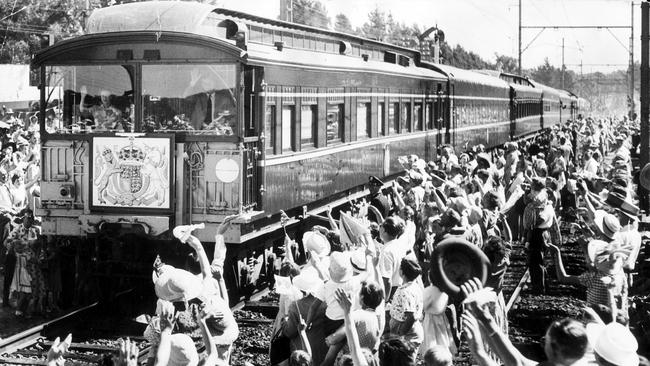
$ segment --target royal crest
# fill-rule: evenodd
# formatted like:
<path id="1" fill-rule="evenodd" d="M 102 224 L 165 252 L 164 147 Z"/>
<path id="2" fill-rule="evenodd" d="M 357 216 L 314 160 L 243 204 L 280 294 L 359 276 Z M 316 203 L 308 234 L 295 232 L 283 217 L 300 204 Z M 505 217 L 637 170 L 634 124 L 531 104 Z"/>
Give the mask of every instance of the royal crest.
<path id="1" fill-rule="evenodd" d="M 169 165 L 170 153 L 169 140 L 162 138 L 138 138 L 132 137 L 98 137 L 94 139 L 93 152 L 93 206 L 147 208 L 170 208 L 169 189 L 170 170 Z"/>

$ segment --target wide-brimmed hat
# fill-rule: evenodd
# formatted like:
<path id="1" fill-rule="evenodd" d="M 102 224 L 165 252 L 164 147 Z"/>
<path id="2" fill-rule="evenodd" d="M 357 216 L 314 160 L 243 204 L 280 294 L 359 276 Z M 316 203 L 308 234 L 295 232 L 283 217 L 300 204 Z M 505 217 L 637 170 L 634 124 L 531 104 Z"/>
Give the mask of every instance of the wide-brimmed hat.
<path id="1" fill-rule="evenodd" d="M 595 215 L 594 222 L 603 235 L 610 239 L 614 239 L 615 235 L 620 231 L 621 227 L 620 223 L 617 217 L 613 215 L 606 213 L 603 211 L 597 210 L 594 215 Z"/>
<path id="2" fill-rule="evenodd" d="M 639 174 L 639 181 L 640 183 L 645 189 L 650 190 L 650 162 L 643 167 Z"/>
<path id="3" fill-rule="evenodd" d="M 169 358 L 167 365 L 172 366 L 194 366 L 198 364 L 199 358 L 194 342 L 190 336 L 182 333 L 171 334 L 171 348 Z"/>
<path id="4" fill-rule="evenodd" d="M 308 231 L 303 234 L 302 242 L 306 253 L 307 252 L 314 252 L 317 256 L 322 257 L 326 256 L 330 254 L 331 246 L 329 240 L 324 235 L 319 232 L 315 231 Z"/>
<path id="5" fill-rule="evenodd" d="M 367 262 L 366 253 L 364 248 L 358 248 L 350 252 L 350 261 L 354 271 L 359 272 L 363 272 L 367 270 Z"/>
<path id="6" fill-rule="evenodd" d="M 298 289 L 307 293 L 312 293 L 318 289 L 323 282 L 318 276 L 317 271 L 313 267 L 304 268 L 299 275 L 295 276 L 292 280 L 294 286 Z"/>
<path id="7" fill-rule="evenodd" d="M 337 283 L 347 282 L 352 276 L 353 274 L 352 266 L 350 260 L 350 256 L 349 252 L 333 252 L 330 256 L 330 262 L 329 271 L 331 280 Z"/>
<path id="8" fill-rule="evenodd" d="M 198 297 L 202 291 L 202 283 L 200 279 L 190 272 L 167 265 L 163 265 L 153 271 L 152 278 L 155 288 L 155 292 L 159 299 L 173 302 L 178 301 L 186 301 Z"/>
<path id="9" fill-rule="evenodd" d="M 597 340 L 594 347 L 594 353 L 611 364 L 619 366 L 637 366 L 639 363 L 639 358 L 636 353 L 638 348 L 638 343 L 636 339 L 629 329 L 615 321 L 606 325 Z"/>

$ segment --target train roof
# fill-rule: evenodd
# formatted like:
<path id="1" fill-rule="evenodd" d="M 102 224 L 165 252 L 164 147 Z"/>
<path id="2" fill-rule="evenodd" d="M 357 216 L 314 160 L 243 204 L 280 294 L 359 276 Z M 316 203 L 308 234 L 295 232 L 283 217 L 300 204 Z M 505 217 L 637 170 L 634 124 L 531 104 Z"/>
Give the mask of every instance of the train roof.
<path id="1" fill-rule="evenodd" d="M 364 51 L 370 58 L 386 58 L 385 52 L 389 52 L 407 57 L 418 62 L 421 56 L 419 51 L 353 35 L 304 25 L 266 18 L 196 2 L 176 1 L 147 1 L 118 5 L 94 10 L 86 22 L 87 33 L 92 34 L 113 32 L 138 31 L 183 32 L 217 38 L 226 38 L 229 25 L 223 22 L 229 20 L 246 25 L 246 31 L 254 42 L 252 27 L 262 34 L 266 32 L 266 37 L 259 37 L 259 42 L 270 42 L 272 46 L 278 38 L 285 40 L 285 47 L 292 47 L 291 43 L 300 39 L 301 43 L 307 37 L 309 41 L 322 40 L 336 42 L 335 54 L 339 52 L 339 42 L 347 42 L 348 48 L 355 46 L 360 47 L 359 58 Z M 329 52 L 326 48 L 320 52 Z"/>
<path id="2" fill-rule="evenodd" d="M 421 64 L 425 67 L 430 68 L 443 74 L 452 80 L 475 84 L 490 86 L 498 88 L 508 88 L 508 84 L 504 81 L 496 77 L 473 71 L 462 69 L 447 65 L 422 62 Z"/>

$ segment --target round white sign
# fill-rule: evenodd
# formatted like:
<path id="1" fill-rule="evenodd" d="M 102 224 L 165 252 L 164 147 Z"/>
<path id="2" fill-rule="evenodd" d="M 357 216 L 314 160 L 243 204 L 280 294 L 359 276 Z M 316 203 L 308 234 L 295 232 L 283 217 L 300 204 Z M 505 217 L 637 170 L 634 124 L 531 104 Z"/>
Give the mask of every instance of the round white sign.
<path id="1" fill-rule="evenodd" d="M 225 158 L 218 161 L 215 166 L 216 176 L 218 179 L 224 183 L 230 183 L 234 181 L 238 177 L 240 168 L 236 161 L 229 158 Z"/>

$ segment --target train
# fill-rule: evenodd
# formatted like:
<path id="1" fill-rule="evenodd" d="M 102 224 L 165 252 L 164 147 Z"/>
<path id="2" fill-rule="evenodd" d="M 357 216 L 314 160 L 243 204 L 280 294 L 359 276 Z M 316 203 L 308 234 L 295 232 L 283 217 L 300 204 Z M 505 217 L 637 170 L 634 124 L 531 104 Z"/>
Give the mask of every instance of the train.
<path id="1" fill-rule="evenodd" d="M 412 154 L 432 160 L 442 145 L 451 145 L 458 151 L 480 143 L 491 148 L 577 117 L 583 102 L 578 96 L 508 73 L 480 70 L 470 71 L 424 61 L 418 51 L 352 35 L 252 15 L 199 3 L 171 1 L 152 1 L 118 5 L 95 10 L 87 19 L 86 34 L 56 43 L 34 55 L 31 68 L 39 75 L 42 152 L 41 198 L 37 213 L 42 219 L 42 232 L 48 239 L 75 243 L 76 261 L 92 260 L 92 276 L 127 277 L 150 269 L 156 252 L 179 250 L 169 232 L 177 225 L 205 223 L 205 229 L 194 232 L 207 245 L 213 242 L 218 225 L 229 215 L 240 214 L 225 235 L 228 251 L 226 280 L 235 302 L 271 279 L 275 248 L 286 230 L 300 232 L 304 217 L 318 221 L 328 206 L 337 207 L 368 194 L 368 176 L 390 179 L 404 172 L 396 157 Z M 291 218 L 287 223 L 278 219 L 283 210 Z"/>

